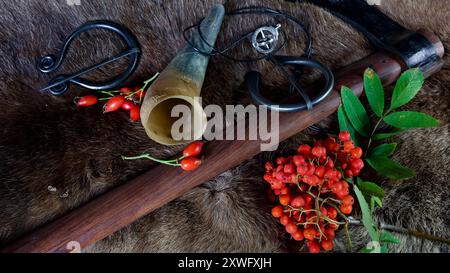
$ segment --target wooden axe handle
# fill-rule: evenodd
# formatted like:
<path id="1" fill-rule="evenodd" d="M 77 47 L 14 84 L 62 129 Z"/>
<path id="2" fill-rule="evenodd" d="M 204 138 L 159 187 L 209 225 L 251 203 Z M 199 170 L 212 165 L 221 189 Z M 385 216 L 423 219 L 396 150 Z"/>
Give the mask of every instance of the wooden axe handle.
<path id="1" fill-rule="evenodd" d="M 206 144 L 204 163 L 196 171 L 187 173 L 178 168 L 162 165 L 156 167 L 129 182 L 114 189 L 98 197 L 92 201 L 43 226 L 0 251 L 4 252 L 69 252 L 68 244 L 74 241 L 79 243 L 82 249 L 110 235 L 140 218 L 182 195 L 191 189 L 215 177 L 221 173 L 234 167 L 260 153 L 261 141 L 244 141 L 213 141 Z M 330 96 L 312 110 L 293 113 L 280 113 L 280 119 L 279 128 L 281 141 L 290 137 L 334 113 L 341 103 L 339 90 L 342 85 L 350 87 L 357 95 L 361 95 L 363 90 L 363 83 L 362 78 L 364 70 L 368 67 L 373 68 L 380 77 L 384 85 L 388 85 L 396 81 L 402 71 L 403 65 L 392 56 L 379 52 L 371 55 L 359 61 L 340 70 L 335 73 L 336 87 Z"/>

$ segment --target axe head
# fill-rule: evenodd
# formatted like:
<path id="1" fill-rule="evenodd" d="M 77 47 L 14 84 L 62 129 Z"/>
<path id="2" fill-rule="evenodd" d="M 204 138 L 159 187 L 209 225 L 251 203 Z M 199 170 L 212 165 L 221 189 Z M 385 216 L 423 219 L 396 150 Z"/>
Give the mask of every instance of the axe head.
<path id="1" fill-rule="evenodd" d="M 424 30 L 414 31 L 407 29 L 392 19 L 382 12 L 373 4 L 369 4 L 364 0 L 347 0 L 343 1 L 335 0 L 307 0 L 305 1 L 325 9 L 352 26 L 363 34 L 372 44 L 375 48 L 389 52 L 401 60 L 405 67 L 403 68 L 410 68 L 419 67 L 426 76 L 435 72 L 443 63 L 442 58 L 444 54 L 444 48 L 442 43 L 437 36 L 430 32 Z"/>

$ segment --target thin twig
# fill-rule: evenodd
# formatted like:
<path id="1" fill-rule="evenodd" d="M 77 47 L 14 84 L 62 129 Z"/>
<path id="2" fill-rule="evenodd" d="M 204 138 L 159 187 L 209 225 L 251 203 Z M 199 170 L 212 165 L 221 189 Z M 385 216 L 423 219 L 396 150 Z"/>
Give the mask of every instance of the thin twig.
<path id="1" fill-rule="evenodd" d="M 387 224 L 380 224 L 380 229 L 393 232 L 410 235 L 418 238 L 445 243 L 450 245 L 450 239 L 445 238 L 432 235 L 427 233 L 405 228 Z M 349 225 L 350 224 L 361 226 L 363 225 L 360 221 L 353 218 L 349 221 Z"/>

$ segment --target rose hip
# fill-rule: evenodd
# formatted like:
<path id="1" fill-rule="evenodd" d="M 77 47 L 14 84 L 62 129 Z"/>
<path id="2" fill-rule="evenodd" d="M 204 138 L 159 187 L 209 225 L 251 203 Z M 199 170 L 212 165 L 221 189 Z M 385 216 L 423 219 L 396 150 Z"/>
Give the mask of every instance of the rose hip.
<path id="1" fill-rule="evenodd" d="M 201 164 L 201 160 L 197 158 L 193 157 L 187 157 L 189 158 L 184 158 L 181 162 L 181 168 L 186 171 L 192 171 L 198 168 Z"/>
<path id="2" fill-rule="evenodd" d="M 92 95 L 88 95 L 80 98 L 76 99 L 76 105 L 79 107 L 89 107 L 94 105 L 98 103 L 98 98 Z"/>
<path id="3" fill-rule="evenodd" d="M 117 95 L 108 100 L 106 104 L 104 105 L 103 112 L 106 113 L 116 111 L 121 108 L 121 107 L 125 101 L 125 99 L 123 96 Z"/>
<path id="4" fill-rule="evenodd" d="M 133 102 L 129 100 L 127 100 L 122 104 L 121 108 L 126 111 L 129 111 L 135 106 Z"/>
<path id="5" fill-rule="evenodd" d="M 132 89 L 128 87 L 124 87 L 119 90 L 121 94 L 126 95 L 126 96 L 131 94 L 132 93 Z"/>
<path id="6" fill-rule="evenodd" d="M 130 113 L 130 119 L 135 122 L 140 120 L 140 107 L 136 105 L 135 105 L 131 108 Z"/>
<path id="7" fill-rule="evenodd" d="M 204 143 L 201 141 L 194 141 L 186 147 L 183 151 L 183 156 L 185 157 L 198 156 L 202 151 L 202 150 Z"/>

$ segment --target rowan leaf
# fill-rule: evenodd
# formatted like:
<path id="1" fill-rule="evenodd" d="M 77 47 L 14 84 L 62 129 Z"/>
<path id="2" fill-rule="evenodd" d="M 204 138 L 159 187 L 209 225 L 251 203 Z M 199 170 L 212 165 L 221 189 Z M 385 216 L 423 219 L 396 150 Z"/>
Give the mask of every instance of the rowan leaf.
<path id="1" fill-rule="evenodd" d="M 386 157 L 380 156 L 375 156 L 366 159 L 366 162 L 376 171 L 382 175 L 391 179 L 397 180 L 409 178 L 413 177 L 416 175 L 414 171 L 408 168 L 403 166 L 396 162 Z"/>
<path id="2" fill-rule="evenodd" d="M 342 104 L 338 109 L 338 114 L 337 112 L 338 117 L 339 127 L 340 127 L 340 131 L 347 131 L 350 133 L 351 137 L 351 138 L 356 146 L 358 146 L 358 142 L 356 136 L 355 130 L 350 123 L 345 113 Z"/>
<path id="3" fill-rule="evenodd" d="M 362 104 L 358 98 L 349 87 L 342 87 L 341 94 L 342 101 L 346 115 L 355 130 L 360 134 L 367 137 L 370 133 L 370 122 L 367 113 Z"/>
<path id="4" fill-rule="evenodd" d="M 394 153 L 395 149 L 396 149 L 397 143 L 386 143 L 378 146 L 373 149 L 370 154 L 370 157 L 379 156 L 389 157 L 390 156 Z"/>
<path id="5" fill-rule="evenodd" d="M 390 110 L 393 110 L 402 106 L 406 104 L 413 99 L 418 92 L 422 87 L 424 80 L 423 74 L 420 69 L 414 68 L 406 71 L 401 75 L 396 84 L 392 96 Z"/>
<path id="6" fill-rule="evenodd" d="M 391 233 L 390 233 L 386 231 L 380 235 L 380 241 L 382 242 L 395 244 L 399 244 L 400 242 L 400 240 Z"/>
<path id="7" fill-rule="evenodd" d="M 439 125 L 439 121 L 435 119 L 429 115 L 423 113 L 411 111 L 402 111 L 400 112 L 396 112 L 391 114 L 387 116 L 383 119 L 386 123 L 394 127 L 403 129 L 418 128 L 424 128 L 435 127 Z"/>
<path id="8" fill-rule="evenodd" d="M 380 240 L 380 235 L 375 228 L 374 223 L 371 212 L 362 192 L 359 189 L 357 185 L 354 185 L 354 191 L 357 197 L 362 213 L 362 222 L 373 242 L 379 242 Z"/>
<path id="9" fill-rule="evenodd" d="M 370 200 L 370 205 L 372 213 L 373 213 L 373 212 L 375 208 L 375 204 L 379 206 L 378 207 L 382 208 L 383 204 L 382 206 L 382 201 L 379 197 L 373 196 L 372 196 Z"/>
<path id="10" fill-rule="evenodd" d="M 399 134 L 406 131 L 405 129 L 401 129 L 395 128 L 395 129 L 389 132 L 373 134 L 375 135 L 371 138 L 374 140 L 382 140 Z"/>
<path id="11" fill-rule="evenodd" d="M 365 247 L 361 249 L 357 252 L 362 253 L 370 253 L 374 252 L 374 248 L 371 248 Z"/>
<path id="12" fill-rule="evenodd" d="M 384 191 L 381 187 L 374 183 L 373 182 L 365 181 L 358 179 L 357 185 L 360 190 L 366 198 L 368 200 L 370 200 L 372 196 L 374 196 L 382 199 L 384 196 Z"/>
<path id="13" fill-rule="evenodd" d="M 385 104 L 384 95 L 384 90 L 381 81 L 379 77 L 375 72 L 375 71 L 370 68 L 367 68 L 364 74 L 364 88 L 367 99 L 373 111 L 378 117 L 382 117 L 384 110 L 384 102 Z"/>

